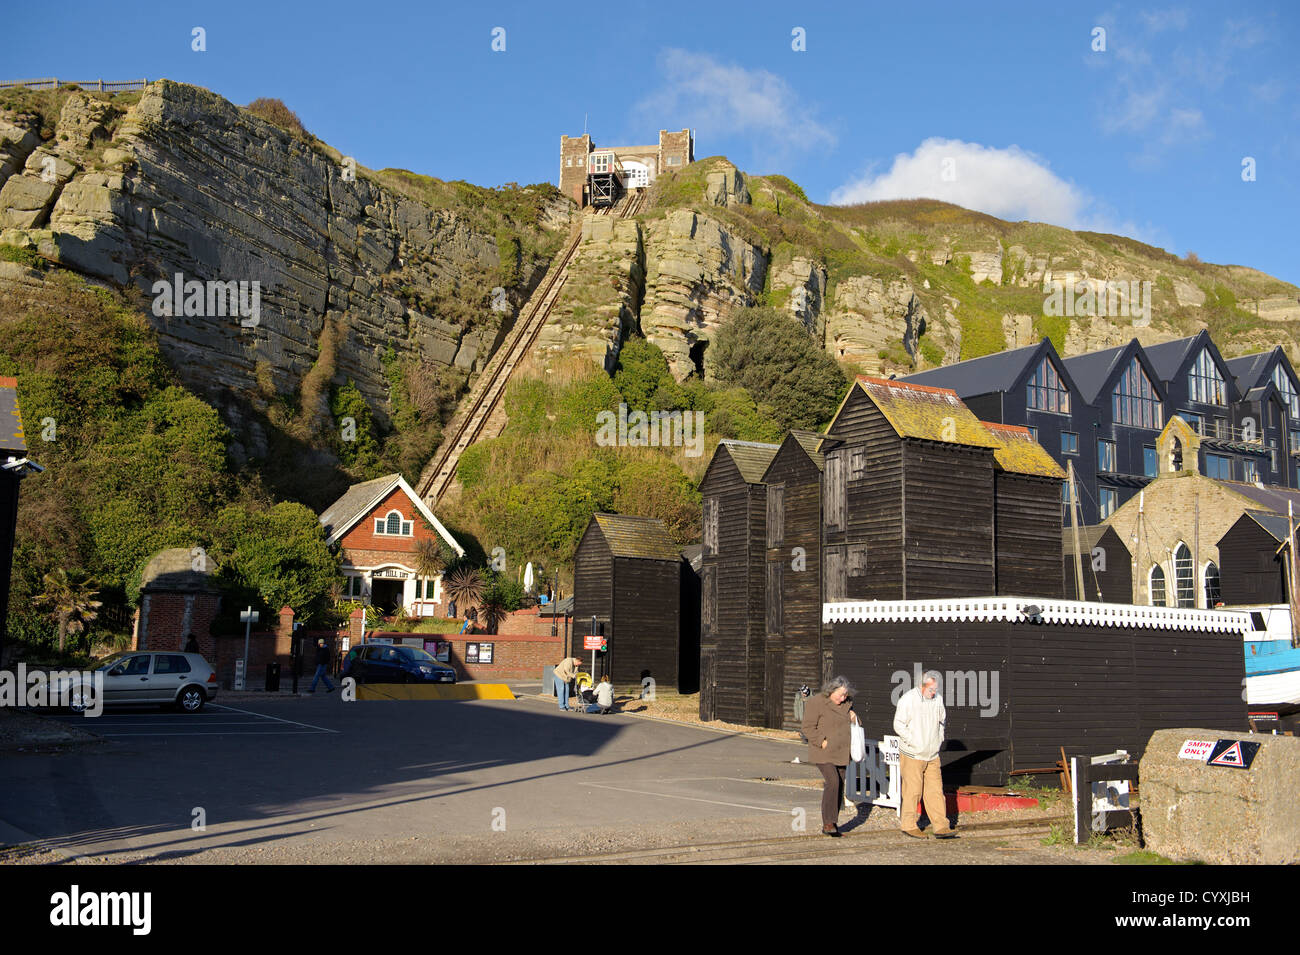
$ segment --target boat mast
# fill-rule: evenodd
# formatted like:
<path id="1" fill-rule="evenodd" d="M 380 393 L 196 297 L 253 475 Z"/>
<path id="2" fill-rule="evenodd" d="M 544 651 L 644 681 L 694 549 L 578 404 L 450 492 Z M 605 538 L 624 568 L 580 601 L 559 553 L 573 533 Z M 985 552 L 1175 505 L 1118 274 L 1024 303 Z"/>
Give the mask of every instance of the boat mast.
<path id="1" fill-rule="evenodd" d="M 1078 600 L 1087 600 L 1084 583 L 1077 511 L 1078 505 L 1075 482 L 1075 475 L 1072 461 L 1067 462 L 1068 474 L 1070 515 L 1074 557 L 1076 582 L 1076 595 Z"/>

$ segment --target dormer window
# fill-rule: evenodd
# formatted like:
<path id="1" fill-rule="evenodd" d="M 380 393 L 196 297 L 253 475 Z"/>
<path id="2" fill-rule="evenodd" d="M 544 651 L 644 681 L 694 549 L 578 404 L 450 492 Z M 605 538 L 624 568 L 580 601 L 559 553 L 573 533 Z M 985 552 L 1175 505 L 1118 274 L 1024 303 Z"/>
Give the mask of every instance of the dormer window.
<path id="1" fill-rule="evenodd" d="M 1198 402 L 1217 405 L 1226 405 L 1224 380 L 1207 347 L 1201 351 L 1189 373 L 1189 384 L 1190 400 Z"/>
<path id="2" fill-rule="evenodd" d="M 396 536 L 412 536 L 412 522 L 404 520 L 402 514 L 396 510 L 392 510 L 383 518 L 375 518 L 375 535 Z"/>
<path id="3" fill-rule="evenodd" d="M 1162 425 L 1160 404 L 1152 384 L 1137 358 L 1133 358 L 1113 392 L 1113 417 L 1116 424 L 1159 430 Z"/>
<path id="4" fill-rule="evenodd" d="M 1027 405 L 1029 409 L 1057 412 L 1064 414 L 1070 414 L 1070 405 L 1068 389 L 1061 383 L 1059 375 L 1050 360 L 1045 357 L 1027 382 Z"/>

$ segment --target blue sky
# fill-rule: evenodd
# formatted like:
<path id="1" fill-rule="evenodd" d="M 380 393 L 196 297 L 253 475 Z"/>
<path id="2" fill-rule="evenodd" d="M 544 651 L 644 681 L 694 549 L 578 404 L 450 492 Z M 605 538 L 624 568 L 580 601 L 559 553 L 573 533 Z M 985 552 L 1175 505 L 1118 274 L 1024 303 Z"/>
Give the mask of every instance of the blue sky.
<path id="1" fill-rule="evenodd" d="M 559 134 L 590 131 L 599 144 L 654 142 L 658 129 L 695 128 L 698 156 L 725 154 L 748 172 L 784 172 L 820 202 L 931 195 L 997 215 L 1128 234 L 1182 255 L 1193 250 L 1205 260 L 1248 265 L 1300 285 L 1296 232 L 1300 209 L 1300 9 L 1290 2 L 1117 5 L 997 3 L 619 4 L 260 2 L 225 0 L 221 3 L 23 5 L 0 14 L 0 80 L 45 76 L 118 79 L 162 76 L 207 87 L 240 104 L 264 95 L 285 100 L 312 132 L 368 167 L 392 166 L 489 185 L 557 180 Z M 206 51 L 191 49 L 194 27 L 206 30 Z M 491 49 L 496 27 L 504 28 L 505 51 Z M 1245 158 L 1254 159 L 1255 181 L 1242 181 Z M 805 50 L 793 50 L 795 28 L 803 28 Z M 939 174 L 948 158 L 954 179 Z"/>

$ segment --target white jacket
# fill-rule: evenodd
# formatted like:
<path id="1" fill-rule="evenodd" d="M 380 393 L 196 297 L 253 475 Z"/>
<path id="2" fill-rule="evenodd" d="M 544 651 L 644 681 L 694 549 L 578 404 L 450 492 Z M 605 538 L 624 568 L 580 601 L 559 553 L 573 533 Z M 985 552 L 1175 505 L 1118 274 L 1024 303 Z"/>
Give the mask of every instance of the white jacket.
<path id="1" fill-rule="evenodd" d="M 944 736 L 946 711 L 938 692 L 929 701 L 923 698 L 921 690 L 918 686 L 904 694 L 898 702 L 894 722 L 894 730 L 899 739 L 900 752 L 912 758 L 927 761 L 937 758 Z"/>

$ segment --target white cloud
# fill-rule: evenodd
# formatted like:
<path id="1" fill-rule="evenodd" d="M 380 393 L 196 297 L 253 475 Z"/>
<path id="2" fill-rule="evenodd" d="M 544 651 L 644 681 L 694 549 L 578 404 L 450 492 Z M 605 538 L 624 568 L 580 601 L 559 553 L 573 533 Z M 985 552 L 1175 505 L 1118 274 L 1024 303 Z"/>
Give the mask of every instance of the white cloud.
<path id="1" fill-rule="evenodd" d="M 835 135 L 815 118 L 812 110 L 784 79 L 768 71 L 723 63 L 708 55 L 679 49 L 666 49 L 659 55 L 658 66 L 663 78 L 654 90 L 633 107 L 639 118 L 659 124 L 653 128 L 696 127 L 707 130 L 710 138 L 740 137 L 747 140 L 767 158 L 799 150 L 830 147 L 837 141 Z"/>
<path id="2" fill-rule="evenodd" d="M 890 199 L 919 198 L 938 199 L 1014 221 L 1024 219 L 1075 227 L 1083 221 L 1089 200 L 1085 193 L 1052 172 L 1044 160 L 1016 146 L 1000 148 L 942 138 L 929 138 L 912 153 L 899 153 L 888 170 L 876 176 L 870 173 L 833 191 L 831 201 L 837 205 Z"/>

